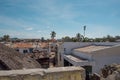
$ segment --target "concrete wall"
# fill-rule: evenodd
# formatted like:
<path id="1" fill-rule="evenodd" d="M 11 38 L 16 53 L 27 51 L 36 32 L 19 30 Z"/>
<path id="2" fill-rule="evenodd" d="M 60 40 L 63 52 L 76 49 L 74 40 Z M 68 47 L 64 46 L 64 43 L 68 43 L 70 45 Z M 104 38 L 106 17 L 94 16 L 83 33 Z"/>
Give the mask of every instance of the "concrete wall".
<path id="1" fill-rule="evenodd" d="M 64 66 L 64 59 L 63 59 L 64 54 L 71 54 L 73 52 L 73 49 L 80 48 L 80 47 L 84 47 L 85 46 L 93 44 L 94 42 L 64 42 L 63 44 L 59 45 L 59 47 L 58 47 L 58 53 L 57 54 L 58 54 L 58 57 L 57 58 L 58 58 L 58 66 Z M 66 51 L 64 51 L 64 48 L 66 48 Z M 86 58 L 86 55 L 85 58 Z M 88 56 L 87 57 L 88 58 Z M 76 54 L 75 55 L 76 55 Z M 83 55 L 84 56 L 84 55 Z M 61 57 L 60 57 L 61 56 Z M 61 58 L 61 59 L 60 59 Z"/>
<path id="2" fill-rule="evenodd" d="M 102 50 L 94 52 L 93 53 L 93 60 L 95 61 L 95 65 L 93 65 L 93 72 L 97 72 L 97 74 L 100 70 L 100 69 L 104 67 L 104 65 L 109 65 L 115 63 L 116 63 L 120 64 L 120 46 L 114 46 L 114 47 Z"/>
<path id="3" fill-rule="evenodd" d="M 71 52 L 73 49 L 86 46 L 94 44 L 92 45 L 105 45 L 103 46 L 107 45 L 105 46 L 109 45 L 107 46 L 112 45 L 117 45 L 119 43 L 113 42 L 64 42 L 61 46 L 63 49 L 66 48 L 66 52 L 64 53 L 69 54 L 71 54 Z"/>
<path id="4" fill-rule="evenodd" d="M 85 80 L 85 72 L 83 68 L 79 67 L 60 67 L 58 68 L 41 69 L 34 69 L 20 70 L 3 71 L 0 71 L 0 80 Z"/>
<path id="5" fill-rule="evenodd" d="M 67 54 L 71 54 L 72 52 L 71 51 L 76 48 L 83 47 L 84 46 L 91 45 L 91 43 L 89 42 L 65 42 L 61 45 L 63 49 L 66 48 L 65 54 L 66 53 Z"/>
<path id="6" fill-rule="evenodd" d="M 27 50 L 27 53 L 31 53 L 30 52 L 29 48 L 19 48 L 19 52 L 22 53 L 23 53 L 24 50 Z"/>
<path id="7" fill-rule="evenodd" d="M 80 52 L 76 50 L 73 50 L 72 55 L 85 59 L 89 60 L 90 62 L 92 59 L 92 57 L 91 53 L 88 53 L 88 54 Z"/>
<path id="8" fill-rule="evenodd" d="M 113 46 L 118 44 L 120 44 L 120 43 L 116 43 L 116 42 L 64 42 L 62 45 L 59 46 L 59 48 L 58 48 L 58 66 L 63 66 L 63 63 L 64 63 L 64 59 L 63 59 L 64 54 L 71 54 L 79 57 L 82 57 L 91 61 L 91 60 L 94 60 L 92 59 L 93 56 L 90 54 L 87 55 L 88 54 L 80 53 L 80 52 L 75 51 L 74 49 L 76 49 L 76 48 L 84 47 L 84 46 L 92 45 L 93 44 L 93 45 L 106 45 L 106 46 L 110 46 L 110 45 Z M 64 48 L 66 48 L 66 51 L 64 52 Z M 61 59 L 60 59 L 60 56 L 61 56 Z M 100 58 L 100 59 L 102 59 Z M 74 50 L 74 51 L 73 50 Z M 73 53 L 73 54 L 72 53 Z"/>
<path id="9" fill-rule="evenodd" d="M 98 45 L 111 46 L 117 45 L 120 44 L 120 43 L 114 42 L 93 42 L 93 44 Z"/>
<path id="10" fill-rule="evenodd" d="M 73 50 L 77 48 L 83 47 L 89 45 L 94 44 L 90 42 L 64 42 L 63 44 L 58 47 L 58 66 L 64 66 L 64 58 L 63 58 L 64 54 L 72 54 Z M 66 51 L 64 51 L 64 48 L 66 48 Z M 87 59 L 88 57 L 91 58 L 87 55 Z M 86 56 L 85 56 L 86 59 Z M 84 55 L 83 56 L 84 56 Z M 61 57 L 60 57 L 61 56 Z M 61 58 L 61 59 L 60 59 Z"/>

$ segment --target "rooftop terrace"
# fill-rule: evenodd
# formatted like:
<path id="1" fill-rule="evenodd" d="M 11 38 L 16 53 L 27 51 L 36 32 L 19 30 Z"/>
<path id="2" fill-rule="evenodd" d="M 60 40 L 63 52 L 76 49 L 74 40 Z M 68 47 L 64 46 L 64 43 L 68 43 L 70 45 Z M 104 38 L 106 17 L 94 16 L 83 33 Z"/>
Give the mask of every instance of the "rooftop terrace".
<path id="1" fill-rule="evenodd" d="M 88 46 L 80 48 L 74 49 L 81 52 L 90 53 L 94 51 L 102 50 L 103 49 L 110 48 L 112 46 L 100 46 L 96 45 L 98 46 L 94 45 L 89 45 L 91 46 Z"/>

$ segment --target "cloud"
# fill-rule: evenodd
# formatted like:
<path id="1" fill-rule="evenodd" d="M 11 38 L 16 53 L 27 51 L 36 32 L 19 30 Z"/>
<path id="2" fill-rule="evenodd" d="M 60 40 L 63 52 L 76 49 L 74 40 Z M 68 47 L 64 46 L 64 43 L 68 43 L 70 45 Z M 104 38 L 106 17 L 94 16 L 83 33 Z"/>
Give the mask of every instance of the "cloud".
<path id="1" fill-rule="evenodd" d="M 10 35 L 11 39 L 12 37 L 25 38 L 40 38 L 42 36 L 35 33 L 30 34 L 29 32 L 25 31 L 24 32 L 22 31 L 10 30 L 8 30 L 0 29 L 1 34 L 0 35 L 0 36 L 4 36 L 2 35 L 6 34 Z"/>
<path id="2" fill-rule="evenodd" d="M 114 33 L 110 33 L 115 29 L 111 26 L 106 25 L 92 24 L 87 24 L 86 27 L 87 25 L 86 30 L 86 37 L 90 37 L 93 38 L 98 37 L 102 37 L 108 35 L 114 35 Z"/>
<path id="3" fill-rule="evenodd" d="M 1 29 L 0 31 L 3 35 L 6 34 L 10 35 L 10 37 L 19 37 L 23 36 L 23 32 L 21 32 L 13 30 L 9 30 Z"/>
<path id="4" fill-rule="evenodd" d="M 40 30 L 36 32 L 40 33 L 43 31 Z"/>
<path id="5" fill-rule="evenodd" d="M 47 29 L 50 29 L 52 27 L 48 26 L 47 25 Z"/>
<path id="6" fill-rule="evenodd" d="M 48 31 L 50 30 L 39 30 L 36 32 L 44 34 L 45 32 L 45 34 L 50 32 Z"/>
<path id="7" fill-rule="evenodd" d="M 24 0 L 18 0 L 14 1 L 10 0 L 2 0 L 5 1 L 4 6 L 2 3 L 2 7 L 0 7 L 1 10 L 3 10 L 0 14 L 2 14 L 0 17 L 0 24 L 2 24 L 1 28 L 11 29 L 23 32 L 27 32 L 25 35 L 26 35 L 30 32 L 34 32 L 31 34 L 35 34 L 36 32 L 36 36 L 40 35 L 42 34 L 42 35 L 46 36 L 50 35 L 50 32 L 53 31 L 57 31 L 60 33 L 65 33 L 60 35 L 62 36 L 72 34 L 71 36 L 72 36 L 77 32 L 81 32 L 79 33 L 83 34 L 83 28 L 80 27 L 84 25 L 83 23 L 94 23 L 94 25 L 87 25 L 86 36 L 91 37 L 102 36 L 111 32 L 112 32 L 112 29 L 108 31 L 105 27 L 107 26 L 103 25 L 99 25 L 95 25 L 97 21 L 94 22 L 94 17 L 96 20 L 96 16 L 98 19 L 102 17 L 100 15 L 99 17 L 97 16 L 101 14 L 92 13 L 93 8 L 94 9 L 95 7 L 95 9 L 99 7 L 101 8 L 102 7 L 108 8 L 107 6 L 114 4 L 112 3 L 110 4 L 105 2 L 110 1 L 108 0 L 104 2 L 105 1 L 97 1 L 93 0 L 91 1 L 87 0 L 83 1 L 79 0 L 74 1 L 70 0 L 71 1 L 57 0 L 40 0 L 32 1 L 34 0 L 29 0 L 29 2 Z M 118 11 L 116 10 L 117 11 L 112 13 L 114 14 L 111 14 L 114 18 L 119 17 Z M 14 10 L 16 14 L 15 16 L 13 15 L 14 12 Z M 102 20 L 101 22 L 99 20 L 99 24 L 101 23 L 102 24 Z M 117 0 L 116 1 L 112 0 L 109 0 L 116 2 Z M 14 16 L 8 17 L 11 15 L 12 15 Z M 89 11 L 88 9 L 90 9 L 90 13 Z M 19 13 L 19 11 L 21 12 L 23 13 Z M 9 15 L 7 14 L 5 13 L 9 13 Z M 13 10 L 13 13 L 12 12 L 11 10 Z M 55 26 L 53 25 L 54 23 L 55 25 Z M 32 35 L 33 37 L 35 36 L 33 35 Z M 24 12 L 21 11 L 23 10 Z M 114 33 L 116 32 L 115 30 Z M 115 26 L 114 24 L 113 26 Z M 24 36 L 24 34 L 22 35 Z M 7 5 L 9 6 L 6 6 Z M 2 16 L 3 15 L 5 16 Z M 118 20 L 119 22 L 119 19 Z M 110 25 L 110 22 L 109 23 Z M 67 27 L 69 28 L 66 28 Z"/>
<path id="8" fill-rule="evenodd" d="M 29 8 L 33 11 L 39 13 L 40 13 L 40 15 L 46 16 L 44 17 L 48 20 L 56 20 L 60 19 L 61 20 L 65 19 L 69 20 L 75 17 L 76 17 L 76 15 L 75 11 L 71 10 L 73 9 L 73 4 L 67 3 L 66 5 L 65 3 L 59 4 L 59 1 L 54 0 L 48 1 L 50 0 L 40 0 L 42 1 L 38 1 L 38 3 L 31 5 L 29 5 Z M 77 15 L 79 15 L 78 13 Z"/>
<path id="9" fill-rule="evenodd" d="M 13 27 L 18 29 L 22 28 L 21 29 L 29 30 L 33 30 L 33 27 L 26 27 L 28 26 L 32 26 L 36 27 L 39 26 L 35 24 L 30 22 L 25 21 L 22 19 L 16 19 L 6 16 L 0 16 L 0 24 L 6 25 L 6 27 L 10 27 L 13 28 Z"/>
<path id="10" fill-rule="evenodd" d="M 22 26 L 20 27 L 24 26 L 23 27 L 25 26 L 23 25 L 18 21 L 12 18 L 5 16 L 0 16 L 0 23 L 7 25 L 14 26 L 20 26 L 18 27 Z"/>
<path id="11" fill-rule="evenodd" d="M 33 28 L 32 27 L 28 27 L 28 28 L 25 29 L 29 31 L 33 30 Z"/>

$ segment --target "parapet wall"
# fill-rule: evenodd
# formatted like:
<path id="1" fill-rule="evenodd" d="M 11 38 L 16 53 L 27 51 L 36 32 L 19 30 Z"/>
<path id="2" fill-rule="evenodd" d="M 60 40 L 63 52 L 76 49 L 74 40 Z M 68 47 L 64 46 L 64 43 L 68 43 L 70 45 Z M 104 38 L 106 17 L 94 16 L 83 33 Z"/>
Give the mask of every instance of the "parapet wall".
<path id="1" fill-rule="evenodd" d="M 83 68 L 79 67 L 59 67 L 57 68 L 40 69 L 30 69 L 16 70 L 2 71 L 0 71 L 0 80 L 85 80 L 85 72 Z"/>

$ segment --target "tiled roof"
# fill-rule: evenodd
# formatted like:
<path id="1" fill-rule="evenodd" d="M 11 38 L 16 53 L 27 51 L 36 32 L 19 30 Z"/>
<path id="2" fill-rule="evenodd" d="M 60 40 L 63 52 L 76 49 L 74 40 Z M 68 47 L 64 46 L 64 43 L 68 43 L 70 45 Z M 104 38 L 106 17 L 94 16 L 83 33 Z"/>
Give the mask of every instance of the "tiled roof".
<path id="1" fill-rule="evenodd" d="M 13 48 L 33 48 L 34 47 L 32 43 L 15 43 L 13 46 Z"/>
<path id="2" fill-rule="evenodd" d="M 48 47 L 48 43 L 42 42 L 44 43 L 40 43 L 40 47 L 43 48 L 44 48 Z"/>

